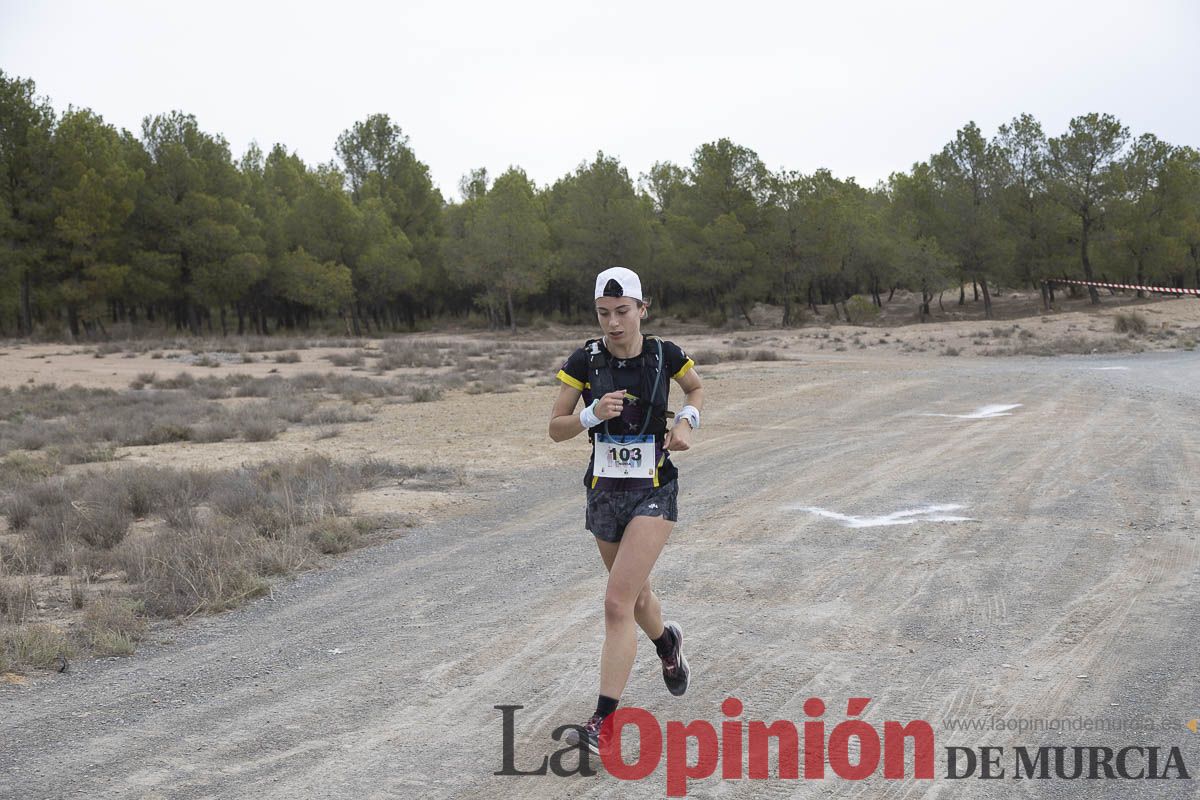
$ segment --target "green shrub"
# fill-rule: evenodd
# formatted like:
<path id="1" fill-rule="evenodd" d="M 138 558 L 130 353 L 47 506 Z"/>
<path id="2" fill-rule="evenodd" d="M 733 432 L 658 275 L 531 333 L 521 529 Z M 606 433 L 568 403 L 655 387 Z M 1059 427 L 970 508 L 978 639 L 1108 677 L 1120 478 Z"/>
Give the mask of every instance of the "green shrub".
<path id="1" fill-rule="evenodd" d="M 850 318 L 853 322 L 858 322 L 866 320 L 873 320 L 879 316 L 880 310 L 871 299 L 863 295 L 854 295 L 843 304 Z"/>

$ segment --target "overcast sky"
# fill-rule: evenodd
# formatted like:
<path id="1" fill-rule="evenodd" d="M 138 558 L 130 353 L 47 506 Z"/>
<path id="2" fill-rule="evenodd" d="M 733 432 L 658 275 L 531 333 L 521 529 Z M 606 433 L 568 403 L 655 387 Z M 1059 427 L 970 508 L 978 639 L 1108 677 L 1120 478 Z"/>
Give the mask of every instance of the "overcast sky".
<path id="1" fill-rule="evenodd" d="M 224 134 L 237 158 L 252 140 L 267 148 L 280 141 L 311 164 L 332 159 L 337 134 L 372 112 L 386 112 L 410 136 L 410 144 L 447 196 L 456 196 L 460 175 L 482 165 L 494 175 L 517 164 L 540 184 L 551 183 L 600 151 L 620 158 L 635 179 L 658 160 L 687 164 L 697 145 L 725 136 L 756 151 L 769 167 L 811 171 L 822 166 L 868 185 L 937 151 L 970 119 L 989 135 L 1020 111 L 1036 115 L 1050 136 L 1060 133 L 1071 116 L 1094 111 L 1114 113 L 1137 134 L 1149 131 L 1175 144 L 1200 145 L 1200 4 L 1194 0 L 922 2 L 623 2 L 337 2 L 0 2 L 0 70 L 32 79 L 57 108 L 88 106 L 117 126 L 139 131 L 142 117 L 176 108 L 195 115 L 205 130 Z"/>

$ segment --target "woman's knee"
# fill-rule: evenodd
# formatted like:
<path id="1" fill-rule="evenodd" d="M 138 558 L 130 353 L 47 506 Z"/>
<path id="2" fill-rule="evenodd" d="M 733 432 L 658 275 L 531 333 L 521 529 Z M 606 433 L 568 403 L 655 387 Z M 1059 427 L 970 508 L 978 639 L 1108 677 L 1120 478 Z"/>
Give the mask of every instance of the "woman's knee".
<path id="1" fill-rule="evenodd" d="M 610 589 L 605 595 L 605 618 L 608 623 L 619 623 L 634 619 L 634 609 L 637 599 L 631 599 L 621 593 Z"/>

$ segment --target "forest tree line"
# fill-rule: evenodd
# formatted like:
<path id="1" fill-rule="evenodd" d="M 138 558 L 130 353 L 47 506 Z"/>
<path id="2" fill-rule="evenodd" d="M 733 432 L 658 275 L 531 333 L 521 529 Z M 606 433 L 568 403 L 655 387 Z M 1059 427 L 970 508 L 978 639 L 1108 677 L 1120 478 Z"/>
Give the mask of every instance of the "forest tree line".
<path id="1" fill-rule="evenodd" d="M 995 287 L 1034 287 L 1044 276 L 1118 280 L 1172 286 L 1200 287 L 1200 152 L 1130 130 L 1107 113 L 1076 116 L 1061 135 L 1049 136 L 1031 115 L 1019 115 L 990 138 L 968 122 L 941 151 L 870 188 L 820 169 L 811 174 L 769 169 L 753 150 L 724 139 L 698 146 L 689 165 L 659 162 L 635 181 L 618 159 L 601 153 L 549 186 L 538 186 L 517 166 L 494 178 L 480 168 L 461 178 L 458 200 L 444 198 L 398 125 L 382 113 L 355 123 L 336 139 L 336 160 L 311 167 L 280 143 L 265 152 L 254 143 L 236 160 L 222 135 L 203 131 L 193 116 L 177 111 L 144 118 L 139 135 L 115 128 L 92 110 L 71 107 L 59 115 L 29 80 L 0 73 L 0 335 L 30 336 L 36 331 L 102 337 L 113 322 L 237 334 L 336 325 L 355 335 L 414 328 L 431 319 L 484 319 L 496 329 L 536 317 L 579 323 L 591 316 L 590 282 L 606 266 L 623 265 L 638 271 L 657 309 L 716 323 L 743 316 L 759 301 L 783 306 L 785 325 L 798 324 L 805 308 L 831 303 L 840 316 L 865 304 L 882 305 L 896 288 L 917 293 L 922 314 L 941 292 L 974 284 L 988 315 Z"/>

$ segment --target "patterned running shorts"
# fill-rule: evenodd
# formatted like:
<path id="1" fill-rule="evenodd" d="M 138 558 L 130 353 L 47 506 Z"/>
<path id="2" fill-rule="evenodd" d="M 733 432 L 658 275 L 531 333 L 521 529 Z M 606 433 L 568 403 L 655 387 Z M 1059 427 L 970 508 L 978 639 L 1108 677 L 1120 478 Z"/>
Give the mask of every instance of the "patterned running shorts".
<path id="1" fill-rule="evenodd" d="M 656 488 L 622 491 L 587 489 L 586 528 L 602 541 L 617 542 L 621 540 L 625 527 L 636 516 L 660 517 L 670 521 L 677 521 L 678 480 L 676 479 Z"/>

